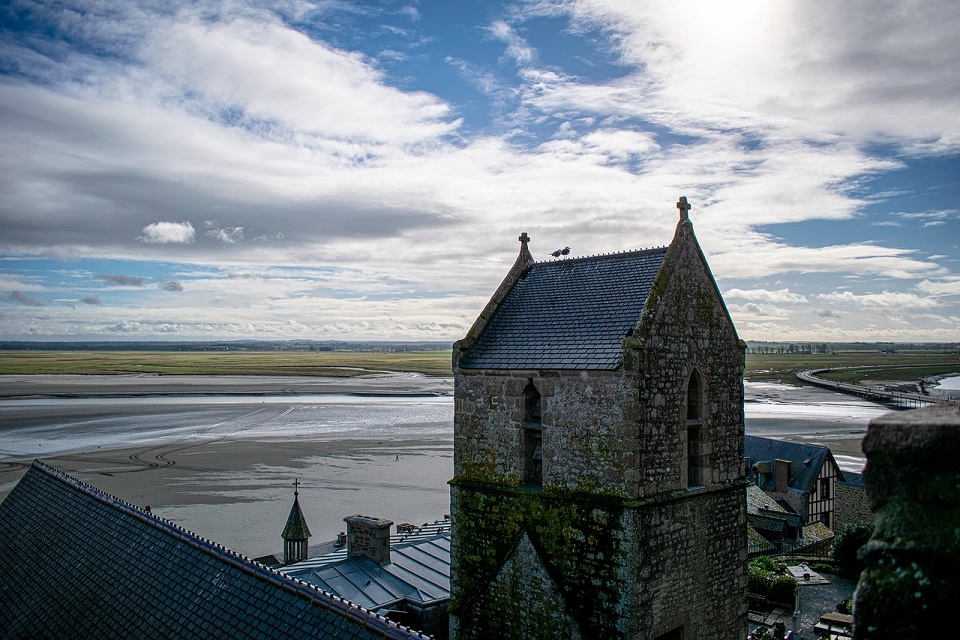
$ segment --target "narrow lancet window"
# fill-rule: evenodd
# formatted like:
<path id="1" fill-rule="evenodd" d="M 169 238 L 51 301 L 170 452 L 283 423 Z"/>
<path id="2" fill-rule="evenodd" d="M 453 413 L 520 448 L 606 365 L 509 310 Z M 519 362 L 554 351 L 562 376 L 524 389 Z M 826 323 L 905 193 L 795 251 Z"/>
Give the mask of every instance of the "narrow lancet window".
<path id="1" fill-rule="evenodd" d="M 687 420 L 700 420 L 702 409 L 702 397 L 700 377 L 697 372 L 693 372 L 690 377 L 687 390 Z"/>
<path id="2" fill-rule="evenodd" d="M 524 461 L 524 486 L 538 488 L 542 486 L 542 400 L 541 395 L 531 380 L 524 391 L 523 455 Z"/>
<path id="3" fill-rule="evenodd" d="M 690 376 L 687 387 L 686 442 L 686 483 L 688 487 L 702 487 L 707 482 L 709 457 L 705 440 L 706 427 L 703 423 L 704 413 L 704 390 L 701 376 L 697 371 L 693 371 Z"/>

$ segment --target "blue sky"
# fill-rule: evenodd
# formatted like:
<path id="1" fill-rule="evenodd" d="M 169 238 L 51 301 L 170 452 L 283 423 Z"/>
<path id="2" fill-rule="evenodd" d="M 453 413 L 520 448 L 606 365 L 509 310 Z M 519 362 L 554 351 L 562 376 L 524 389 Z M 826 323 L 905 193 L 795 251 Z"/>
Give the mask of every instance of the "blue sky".
<path id="1" fill-rule="evenodd" d="M 580 256 L 667 244 L 676 225 L 678 195 L 689 197 L 695 229 L 742 338 L 753 340 L 960 341 L 960 4 L 952 0 L 844 2 L 747 0 L 735 3 L 667 1 L 398 2 L 278 1 L 174 2 L 10 1 L 0 11 L 0 339 L 273 339 L 452 340 L 463 336 L 515 258 L 519 232 L 527 231 L 538 260 L 564 245 Z"/>

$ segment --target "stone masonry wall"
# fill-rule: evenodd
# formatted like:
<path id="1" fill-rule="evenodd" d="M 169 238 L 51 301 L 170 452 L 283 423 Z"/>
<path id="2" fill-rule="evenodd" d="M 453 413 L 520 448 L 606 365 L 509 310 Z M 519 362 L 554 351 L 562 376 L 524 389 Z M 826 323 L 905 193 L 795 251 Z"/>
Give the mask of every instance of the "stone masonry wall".
<path id="1" fill-rule="evenodd" d="M 523 482 L 524 389 L 531 380 L 540 392 L 542 400 L 543 487 L 590 491 L 616 495 L 626 495 L 628 478 L 635 475 L 636 461 L 630 448 L 636 444 L 636 422 L 631 413 L 635 403 L 628 401 L 637 395 L 627 387 L 623 377 L 612 373 L 576 373 L 568 375 L 548 375 L 536 372 L 517 372 L 511 375 L 489 375 L 459 372 L 455 391 L 454 472 L 457 478 L 500 483 L 518 488 Z"/>
<path id="2" fill-rule="evenodd" d="M 634 557 L 637 562 L 633 599 L 638 605 L 634 612 L 630 637 L 645 640 L 651 640 L 683 625 L 685 638 L 739 639 L 747 636 L 746 572 L 746 513 L 742 486 L 711 492 L 701 492 L 690 499 L 673 501 L 632 511 L 637 520 Z"/>
<path id="3" fill-rule="evenodd" d="M 453 480 L 451 514 L 456 532 L 451 552 L 454 591 L 450 606 L 455 638 L 569 638 L 572 625 L 587 638 L 620 638 L 625 636 L 632 578 L 630 559 L 633 530 L 621 499 L 558 491 L 538 491 L 519 489 L 500 489 L 492 485 Z M 527 635 L 532 620 L 543 630 L 539 636 Z"/>
<path id="4" fill-rule="evenodd" d="M 897 640 L 956 637 L 956 606 L 960 599 L 960 466 L 960 411 L 957 404 L 947 404 L 918 410 L 891 413 L 871 421 L 862 445 L 867 459 L 863 477 L 876 520 L 873 536 L 860 552 L 865 564 L 855 595 L 853 637 L 857 640 Z"/>
<path id="5" fill-rule="evenodd" d="M 642 426 L 637 462 L 641 475 L 632 494 L 643 496 L 684 489 L 687 388 L 691 373 L 698 372 L 704 382 L 701 425 L 704 453 L 708 456 L 711 473 L 705 484 L 734 482 L 742 479 L 743 431 L 743 393 L 744 345 L 739 341 L 689 228 L 681 227 L 649 296 L 659 304 L 647 307 L 632 338 L 627 339 L 624 368 L 627 376 L 635 377 L 638 391 L 637 419 Z"/>
<path id="6" fill-rule="evenodd" d="M 746 637 L 746 511 L 743 472 L 743 344 L 738 338 L 688 223 L 682 221 L 632 336 L 624 340 L 624 365 L 616 372 L 493 372 L 457 370 L 455 361 L 455 476 L 451 483 L 453 529 L 451 614 L 453 638 L 524 637 L 524 619 L 545 620 L 546 637 L 570 637 L 571 623 L 586 638 L 632 638 L 651 640 L 683 625 L 683 638 L 718 638 L 734 640 Z M 542 396 L 543 488 L 523 488 L 524 390 L 531 379 Z M 699 428 L 701 445 L 693 452 L 705 471 L 697 487 L 687 486 L 689 427 Z M 702 389 L 697 420 L 688 424 L 687 386 L 694 371 L 701 377 Z M 537 578 L 539 593 L 522 588 L 529 577 Z"/>
<path id="7" fill-rule="evenodd" d="M 841 532 L 845 526 L 855 524 L 869 524 L 873 522 L 873 515 L 870 510 L 868 497 L 864 487 L 837 482 L 835 485 L 834 515 L 834 531 Z"/>

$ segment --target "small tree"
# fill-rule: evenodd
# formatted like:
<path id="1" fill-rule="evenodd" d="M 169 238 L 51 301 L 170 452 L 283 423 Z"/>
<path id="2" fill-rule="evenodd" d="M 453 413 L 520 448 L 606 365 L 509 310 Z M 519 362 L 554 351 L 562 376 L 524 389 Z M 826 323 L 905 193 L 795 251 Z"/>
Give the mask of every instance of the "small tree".
<path id="1" fill-rule="evenodd" d="M 857 575 L 863 570 L 864 564 L 858 557 L 858 552 L 862 546 L 866 544 L 873 532 L 873 525 L 851 524 L 844 527 L 834 541 L 833 558 L 842 572 L 848 575 Z"/>

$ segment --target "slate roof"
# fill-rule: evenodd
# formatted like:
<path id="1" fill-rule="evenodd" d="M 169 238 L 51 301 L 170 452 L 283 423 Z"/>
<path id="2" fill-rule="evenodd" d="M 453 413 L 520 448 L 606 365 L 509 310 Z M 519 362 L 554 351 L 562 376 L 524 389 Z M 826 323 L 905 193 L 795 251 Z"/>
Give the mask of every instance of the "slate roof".
<path id="1" fill-rule="evenodd" d="M 348 557 L 346 548 L 286 566 L 281 569 L 284 573 L 301 579 L 371 610 L 389 609 L 391 605 L 402 600 L 412 601 L 422 605 L 450 599 L 450 519 L 445 519 L 413 529 L 410 533 L 391 536 L 391 562 L 380 566 L 365 556 Z"/>
<path id="2" fill-rule="evenodd" d="M 529 266 L 505 298 L 476 341 L 459 359 L 459 367 L 467 369 L 488 369 L 615 370 L 622 365 L 622 341 L 637 322 L 667 251 L 667 247 L 573 259 L 533 263 Z"/>
<path id="3" fill-rule="evenodd" d="M 426 637 L 303 582 L 267 568 L 39 462 L 35 462 L 0 506 L 0 633 L 5 637 L 95 638 L 106 637 L 349 638 L 353 639 Z"/>
<path id="4" fill-rule="evenodd" d="M 758 436 L 746 435 L 744 439 L 744 456 L 750 459 L 750 466 L 767 461 L 771 466 L 771 474 L 762 474 L 760 488 L 772 492 L 775 488 L 775 480 L 773 472 L 773 460 L 778 459 L 791 460 L 791 476 L 788 489 L 808 493 L 812 492 L 823 465 L 833 455 L 827 447 L 779 440 Z M 756 482 L 754 471 L 748 467 L 747 479 L 752 482 Z M 839 479 L 843 479 L 843 472 L 839 471 Z"/>

